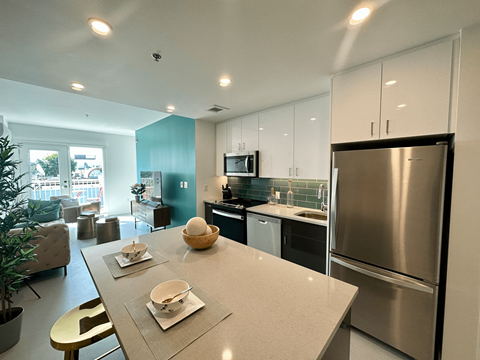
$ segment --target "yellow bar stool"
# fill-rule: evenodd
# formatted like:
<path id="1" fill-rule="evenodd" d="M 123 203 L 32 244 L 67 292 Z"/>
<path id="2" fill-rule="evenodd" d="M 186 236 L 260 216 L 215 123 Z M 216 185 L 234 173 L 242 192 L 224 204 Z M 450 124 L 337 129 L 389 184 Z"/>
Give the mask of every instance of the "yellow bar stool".
<path id="1" fill-rule="evenodd" d="M 71 310 L 59 318 L 53 326 L 50 333 L 50 338 L 52 347 L 60 351 L 64 351 L 64 360 L 79 360 L 79 349 L 85 347 L 101 340 L 115 333 L 115 329 L 113 325 L 109 320 L 102 303 L 100 299 L 96 298 L 85 303 Z M 118 345 L 117 347 L 96 359 L 100 359 L 120 348 Z"/>

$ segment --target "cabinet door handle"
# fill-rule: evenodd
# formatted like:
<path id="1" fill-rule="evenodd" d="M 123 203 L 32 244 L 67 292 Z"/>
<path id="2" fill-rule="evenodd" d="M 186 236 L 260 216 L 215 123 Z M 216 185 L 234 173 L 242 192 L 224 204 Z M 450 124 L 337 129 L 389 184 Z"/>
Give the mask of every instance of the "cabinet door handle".
<path id="1" fill-rule="evenodd" d="M 371 136 L 375 135 L 373 133 L 374 122 L 371 122 Z"/>
<path id="2" fill-rule="evenodd" d="M 238 150 L 241 150 L 241 143 L 239 143 L 238 146 Z"/>
<path id="3" fill-rule="evenodd" d="M 291 176 L 291 174 L 292 168 L 289 168 L 289 176 Z"/>
<path id="4" fill-rule="evenodd" d="M 298 168 L 296 168 L 296 176 L 298 176 Z"/>
<path id="5" fill-rule="evenodd" d="M 243 143 L 243 150 L 245 150 L 245 143 Z"/>
<path id="6" fill-rule="evenodd" d="M 283 244 L 286 245 L 287 243 L 287 237 L 285 234 L 283 238 L 284 239 Z"/>
<path id="7" fill-rule="evenodd" d="M 389 121 L 391 120 L 387 120 L 386 129 L 386 134 L 389 134 Z"/>

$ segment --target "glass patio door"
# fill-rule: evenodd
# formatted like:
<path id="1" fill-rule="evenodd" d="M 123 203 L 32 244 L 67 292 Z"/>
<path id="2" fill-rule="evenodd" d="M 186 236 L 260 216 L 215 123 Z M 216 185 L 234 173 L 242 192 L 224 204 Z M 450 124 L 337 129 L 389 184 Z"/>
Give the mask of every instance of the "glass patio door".
<path id="1" fill-rule="evenodd" d="M 69 152 L 71 160 L 71 175 L 72 197 L 78 199 L 81 204 L 88 203 L 101 202 L 101 212 L 106 211 L 104 200 L 103 148 L 73 146 L 69 148 Z"/>
<path id="2" fill-rule="evenodd" d="M 70 173 L 71 161 L 69 161 L 68 148 L 62 145 L 48 145 L 44 144 L 24 143 L 20 150 L 21 166 L 21 171 L 29 175 L 29 181 L 32 185 L 32 189 L 29 190 L 28 196 L 33 199 L 50 200 L 51 196 L 67 195 L 71 196 L 71 178 Z"/>

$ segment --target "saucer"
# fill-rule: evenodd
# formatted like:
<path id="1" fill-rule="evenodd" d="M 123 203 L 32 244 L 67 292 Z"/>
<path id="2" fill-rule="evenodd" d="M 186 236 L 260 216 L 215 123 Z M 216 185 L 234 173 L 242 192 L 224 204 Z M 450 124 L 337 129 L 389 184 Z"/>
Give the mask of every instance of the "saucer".
<path id="1" fill-rule="evenodd" d="M 187 303 L 182 306 L 177 312 L 171 313 L 164 313 L 157 311 L 151 302 L 148 302 L 146 305 L 149 310 L 157 322 L 163 330 L 166 330 L 182 320 L 205 306 L 205 303 L 203 302 L 196 296 L 191 292 L 190 292 Z"/>
<path id="2" fill-rule="evenodd" d="M 117 261 L 120 267 L 122 268 L 142 262 L 148 260 L 152 259 L 153 257 L 152 255 L 148 253 L 148 251 L 138 260 L 134 261 L 130 261 L 126 259 L 121 255 L 116 256 L 115 258 Z"/>

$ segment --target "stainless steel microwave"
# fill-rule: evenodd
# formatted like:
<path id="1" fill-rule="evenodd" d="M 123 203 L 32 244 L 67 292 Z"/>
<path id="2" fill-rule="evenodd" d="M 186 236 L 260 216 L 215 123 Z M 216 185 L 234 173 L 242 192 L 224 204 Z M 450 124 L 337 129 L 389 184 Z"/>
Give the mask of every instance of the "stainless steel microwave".
<path id="1" fill-rule="evenodd" d="M 259 151 L 253 151 L 251 152 L 227 153 L 224 154 L 224 175 L 228 176 L 249 177 L 258 177 L 259 159 Z"/>

